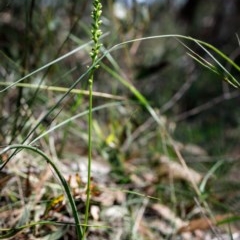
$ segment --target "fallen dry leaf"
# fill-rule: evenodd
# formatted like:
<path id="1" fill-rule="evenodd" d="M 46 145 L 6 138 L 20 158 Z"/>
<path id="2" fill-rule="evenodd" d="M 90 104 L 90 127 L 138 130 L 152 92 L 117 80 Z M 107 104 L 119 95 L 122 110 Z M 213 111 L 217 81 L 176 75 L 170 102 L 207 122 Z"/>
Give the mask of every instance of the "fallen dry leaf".
<path id="1" fill-rule="evenodd" d="M 100 214 L 100 210 L 99 206 L 93 205 L 92 205 L 90 209 L 90 212 L 92 216 L 95 221 L 98 221 L 100 217 L 99 214 Z"/>
<path id="2" fill-rule="evenodd" d="M 152 205 L 151 208 L 155 211 L 165 220 L 172 223 L 177 228 L 178 228 L 182 227 L 184 223 L 183 222 L 180 218 L 178 218 L 172 210 L 166 206 L 162 204 L 157 203 Z"/>
<path id="3" fill-rule="evenodd" d="M 183 146 L 183 150 L 190 154 L 197 156 L 206 156 L 208 155 L 206 151 L 202 148 L 201 147 L 194 144 L 187 144 Z"/>
<path id="4" fill-rule="evenodd" d="M 12 175 L 7 173 L 1 172 L 0 175 L 0 190 L 4 189 L 3 188 L 6 184 L 12 177 Z"/>
<path id="5" fill-rule="evenodd" d="M 228 214 L 224 214 L 226 215 L 215 215 L 213 219 L 206 217 L 205 216 L 200 218 L 189 221 L 189 223 L 185 226 L 179 228 L 178 233 L 189 232 L 193 232 L 197 230 L 207 230 L 212 227 L 217 225 L 217 223 L 226 219 L 230 217 L 232 215 Z"/>
<path id="6" fill-rule="evenodd" d="M 199 184 L 202 178 L 202 175 L 194 170 L 190 168 L 186 169 L 180 164 L 171 160 L 167 157 L 166 156 L 162 156 L 160 159 L 160 166 L 158 170 L 158 173 L 159 177 L 167 176 L 168 177 L 175 180 L 183 180 L 191 183 L 192 181 L 190 180 L 192 180 L 197 184 Z"/>

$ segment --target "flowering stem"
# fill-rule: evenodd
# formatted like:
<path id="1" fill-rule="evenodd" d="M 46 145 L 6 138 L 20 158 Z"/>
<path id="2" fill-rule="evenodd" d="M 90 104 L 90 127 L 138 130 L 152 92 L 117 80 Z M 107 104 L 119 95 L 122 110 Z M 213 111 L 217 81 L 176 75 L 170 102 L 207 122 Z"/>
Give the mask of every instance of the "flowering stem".
<path id="1" fill-rule="evenodd" d="M 102 5 L 99 0 L 94 0 L 93 4 L 93 8 L 92 15 L 93 21 L 91 31 L 92 35 L 92 39 L 94 43 L 92 50 L 90 54 L 90 55 L 92 59 L 92 69 L 90 72 L 88 83 L 89 85 L 89 104 L 88 125 L 88 169 L 87 190 L 87 194 L 86 205 L 85 214 L 84 225 L 83 234 L 85 238 L 88 223 L 89 213 L 90 204 L 91 192 L 91 173 L 92 151 L 92 119 L 93 97 L 93 88 L 94 74 L 99 65 L 97 64 L 98 60 L 99 51 L 102 44 L 100 42 L 99 44 L 99 39 L 102 34 L 101 29 L 100 31 L 100 26 L 102 22 L 100 19 L 102 12 Z"/>

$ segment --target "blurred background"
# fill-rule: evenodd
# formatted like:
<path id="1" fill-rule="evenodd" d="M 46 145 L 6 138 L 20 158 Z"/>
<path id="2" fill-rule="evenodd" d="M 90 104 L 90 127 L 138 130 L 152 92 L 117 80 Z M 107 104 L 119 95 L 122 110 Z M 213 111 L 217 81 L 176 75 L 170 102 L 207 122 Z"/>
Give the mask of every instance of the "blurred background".
<path id="1" fill-rule="evenodd" d="M 220 154 L 226 151 L 232 154 L 239 155 L 239 125 L 240 119 L 238 91 L 226 84 L 221 77 L 203 68 L 187 55 L 188 50 L 179 42 L 172 38 L 164 38 L 155 40 L 139 41 L 127 45 L 120 51 L 115 51 L 113 55 L 121 68 L 123 75 L 138 88 L 154 107 L 176 123 L 176 129 L 174 134 L 178 140 L 199 144 L 211 153 Z M 208 42 L 226 54 L 238 64 L 239 60 L 239 45 L 240 3 L 236 0 L 223 1 L 219 0 L 206 1 L 200 0 L 115 0 L 103 0 L 103 22 L 102 31 L 110 34 L 103 39 L 104 47 L 109 48 L 118 43 L 132 39 L 158 35 L 173 34 L 180 34 L 193 37 Z M 89 40 L 90 34 L 89 30 L 91 5 L 91 1 L 52 1 L 44 0 L 38 1 L 2 0 L 0 4 L 0 33 L 1 65 L 0 76 L 2 82 L 13 81 L 27 73 L 45 64 L 60 55 Z M 67 59 L 62 66 L 54 66 L 46 75 L 54 85 L 54 81 L 63 86 L 68 86 L 71 79 L 84 72 L 89 61 L 87 53 L 79 53 Z M 100 70 L 99 79 L 96 84 L 97 91 L 111 91 L 116 87 L 120 93 L 124 90 L 108 77 L 103 79 L 106 74 Z M 199 47 L 190 42 L 185 43 L 204 58 L 210 58 Z M 231 72 L 238 78 L 239 73 L 234 72 L 229 66 L 224 66 Z M 63 74 L 67 75 L 64 81 L 60 79 Z M 64 74 L 71 69 L 71 74 Z M 41 81 L 35 77 L 35 82 Z M 8 101 L 4 97 L 1 101 Z M 3 116 L 2 125 L 5 120 Z"/>

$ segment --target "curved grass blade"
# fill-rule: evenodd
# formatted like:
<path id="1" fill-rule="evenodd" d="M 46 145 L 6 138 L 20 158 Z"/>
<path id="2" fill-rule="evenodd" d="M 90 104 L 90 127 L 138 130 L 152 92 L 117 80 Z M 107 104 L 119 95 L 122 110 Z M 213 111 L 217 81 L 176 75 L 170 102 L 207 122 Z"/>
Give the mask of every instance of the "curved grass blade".
<path id="1" fill-rule="evenodd" d="M 78 239 L 82 239 L 83 233 L 81 226 L 80 220 L 78 214 L 77 208 L 73 197 L 71 193 L 70 189 L 67 182 L 61 173 L 58 169 L 55 163 L 42 151 L 35 147 L 33 147 L 26 145 L 17 144 L 15 145 L 11 145 L 3 149 L 0 153 L 0 155 L 1 155 L 13 149 L 16 150 L 21 149 L 19 150 L 26 149 L 32 151 L 43 157 L 47 163 L 49 163 L 57 175 L 64 189 L 69 201 L 72 211 L 73 216 L 75 221 L 76 231 L 78 238 Z M 15 231 L 14 228 L 13 231 Z"/>

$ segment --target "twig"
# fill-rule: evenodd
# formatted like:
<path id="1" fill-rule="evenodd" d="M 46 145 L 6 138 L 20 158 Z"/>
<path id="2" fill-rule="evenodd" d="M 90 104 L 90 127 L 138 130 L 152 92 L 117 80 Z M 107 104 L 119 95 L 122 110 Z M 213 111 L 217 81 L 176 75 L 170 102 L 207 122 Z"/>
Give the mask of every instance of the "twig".
<path id="1" fill-rule="evenodd" d="M 194 108 L 188 111 L 182 113 L 178 115 L 174 118 L 174 121 L 181 121 L 191 116 L 196 115 L 203 111 L 205 111 L 218 104 L 226 100 L 228 100 L 239 97 L 240 95 L 240 94 L 239 90 L 236 90 L 231 93 L 229 93 L 227 99 L 225 94 L 224 94 L 215 98 L 214 98 L 210 101 Z"/>

